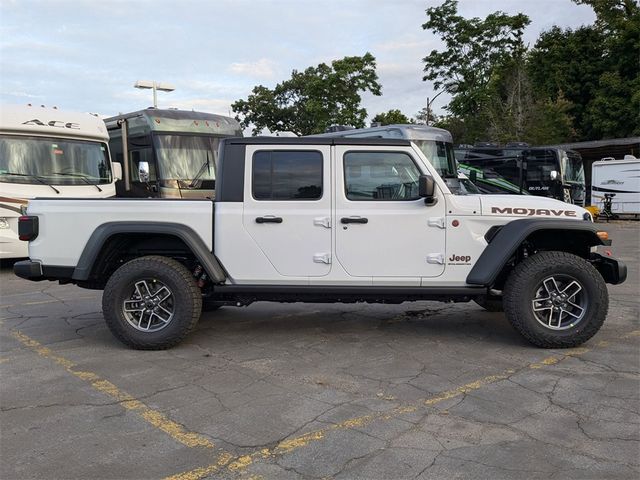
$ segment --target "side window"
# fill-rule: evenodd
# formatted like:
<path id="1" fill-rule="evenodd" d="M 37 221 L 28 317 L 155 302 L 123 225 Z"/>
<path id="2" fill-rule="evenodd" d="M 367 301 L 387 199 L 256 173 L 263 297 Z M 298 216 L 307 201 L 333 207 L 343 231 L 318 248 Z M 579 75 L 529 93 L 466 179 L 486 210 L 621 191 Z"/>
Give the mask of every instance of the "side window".
<path id="1" fill-rule="evenodd" d="M 395 152 L 349 152 L 344 155 L 345 192 L 347 199 L 357 201 L 415 200 L 419 198 L 418 193 L 418 180 L 420 172 L 409 155 L 405 153 Z"/>
<path id="2" fill-rule="evenodd" d="M 133 150 L 129 152 L 130 158 L 130 175 L 131 181 L 140 181 L 139 176 L 139 164 L 142 160 L 148 162 L 149 166 L 149 181 L 156 181 L 157 179 L 155 168 L 155 163 L 153 159 L 153 153 L 151 148 L 145 148 L 147 149 Z"/>
<path id="3" fill-rule="evenodd" d="M 316 151 L 258 151 L 253 155 L 252 164 L 252 195 L 257 200 L 315 200 L 322 198 L 322 166 L 323 158 L 321 153 Z"/>

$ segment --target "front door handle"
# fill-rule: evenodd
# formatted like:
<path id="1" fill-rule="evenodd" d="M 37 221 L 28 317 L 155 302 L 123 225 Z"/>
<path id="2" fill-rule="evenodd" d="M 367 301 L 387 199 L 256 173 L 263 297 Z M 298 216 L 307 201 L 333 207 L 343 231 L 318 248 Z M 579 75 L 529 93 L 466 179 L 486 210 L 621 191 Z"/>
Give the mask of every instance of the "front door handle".
<path id="1" fill-rule="evenodd" d="M 256 223 L 260 224 L 267 223 L 276 223 L 278 224 L 283 223 L 283 219 L 280 217 L 268 216 L 264 216 L 266 217 L 258 217 L 255 219 Z"/>
<path id="2" fill-rule="evenodd" d="M 352 223 L 357 224 L 366 224 L 368 223 L 368 219 L 363 217 L 342 217 L 341 219 L 341 223 L 344 224 L 348 224 Z"/>

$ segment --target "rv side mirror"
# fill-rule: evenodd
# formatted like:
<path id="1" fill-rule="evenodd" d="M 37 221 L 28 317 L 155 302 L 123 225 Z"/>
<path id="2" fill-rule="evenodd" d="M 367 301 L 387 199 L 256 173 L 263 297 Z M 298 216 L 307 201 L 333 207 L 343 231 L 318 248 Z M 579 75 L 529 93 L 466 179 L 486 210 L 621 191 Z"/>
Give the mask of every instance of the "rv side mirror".
<path id="1" fill-rule="evenodd" d="M 117 181 L 122 179 L 122 166 L 120 163 L 114 162 L 112 164 L 113 174 L 114 180 Z"/>
<path id="2" fill-rule="evenodd" d="M 552 170 L 550 173 L 550 179 L 553 181 L 557 180 L 559 175 L 558 176 L 558 172 L 556 170 Z"/>
<path id="3" fill-rule="evenodd" d="M 141 161 L 138 166 L 138 170 L 139 178 L 140 182 L 148 183 L 150 179 L 149 170 L 149 163 L 145 161 Z"/>
<path id="4" fill-rule="evenodd" d="M 420 175 L 419 178 L 418 193 L 420 197 L 425 199 L 425 204 L 432 205 L 436 203 L 435 194 L 435 181 L 433 177 L 429 175 Z"/>

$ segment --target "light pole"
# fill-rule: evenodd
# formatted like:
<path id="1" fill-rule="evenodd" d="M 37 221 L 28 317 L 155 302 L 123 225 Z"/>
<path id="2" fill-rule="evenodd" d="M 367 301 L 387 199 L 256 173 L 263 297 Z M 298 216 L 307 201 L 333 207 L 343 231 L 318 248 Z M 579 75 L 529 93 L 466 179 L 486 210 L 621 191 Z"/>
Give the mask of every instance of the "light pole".
<path id="1" fill-rule="evenodd" d="M 426 110 L 427 108 L 426 117 L 426 123 L 427 127 L 429 125 L 431 109 L 431 106 L 435 99 L 445 91 L 441 90 L 440 92 L 436 94 L 433 98 L 429 99 L 427 96 L 426 103 Z"/>
<path id="2" fill-rule="evenodd" d="M 157 108 L 157 90 L 161 91 L 170 92 L 175 90 L 175 86 L 168 84 L 154 81 L 138 80 L 134 85 L 135 88 L 144 89 L 153 89 L 153 104 L 154 108 Z"/>

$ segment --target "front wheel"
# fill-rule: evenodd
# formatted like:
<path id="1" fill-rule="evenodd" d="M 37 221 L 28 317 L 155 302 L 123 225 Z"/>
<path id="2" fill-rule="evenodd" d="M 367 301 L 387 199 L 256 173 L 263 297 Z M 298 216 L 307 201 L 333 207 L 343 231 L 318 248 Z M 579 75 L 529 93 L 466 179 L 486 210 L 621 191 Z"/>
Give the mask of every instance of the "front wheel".
<path id="1" fill-rule="evenodd" d="M 550 251 L 535 254 L 518 264 L 508 278 L 503 294 L 506 317 L 516 330 L 532 343 L 540 347 L 549 348 L 565 348 L 578 346 L 592 337 L 601 327 L 606 317 L 608 309 L 608 294 L 606 284 L 597 270 L 587 261 L 575 255 L 564 252 Z"/>
<path id="2" fill-rule="evenodd" d="M 167 349 L 179 343 L 195 326 L 200 316 L 202 305 L 201 293 L 191 273 L 179 262 L 170 258 L 159 256 L 147 256 L 132 260 L 120 267 L 110 278 L 105 287 L 102 300 L 103 312 L 107 325 L 116 338 L 134 349 L 154 350 Z"/>

